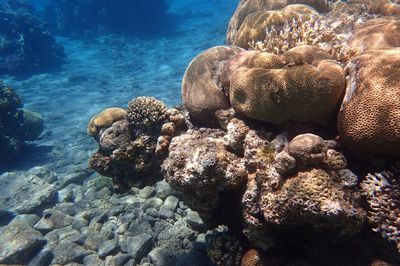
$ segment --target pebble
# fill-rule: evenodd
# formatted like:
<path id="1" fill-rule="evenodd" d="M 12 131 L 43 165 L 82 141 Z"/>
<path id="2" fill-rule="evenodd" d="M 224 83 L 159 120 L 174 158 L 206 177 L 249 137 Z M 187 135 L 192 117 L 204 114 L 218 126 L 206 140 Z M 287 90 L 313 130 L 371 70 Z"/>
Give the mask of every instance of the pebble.
<path id="1" fill-rule="evenodd" d="M 140 207 L 140 206 L 144 201 L 144 200 L 137 196 L 129 195 L 127 195 L 119 199 L 119 203 L 121 204 L 130 205 L 130 207 L 135 208 Z"/>
<path id="2" fill-rule="evenodd" d="M 170 252 L 164 247 L 155 247 L 148 255 L 148 257 L 150 261 L 151 262 L 156 266 L 163 266 L 168 264 L 172 256 Z"/>
<path id="3" fill-rule="evenodd" d="M 187 223 L 195 230 L 202 231 L 206 230 L 203 222 L 198 213 L 189 209 L 188 209 L 186 213 L 186 219 Z"/>
<path id="4" fill-rule="evenodd" d="M 70 184 L 82 184 L 85 179 L 87 178 L 89 173 L 86 171 L 81 171 L 59 177 L 58 183 L 59 182 L 61 188 L 63 188 Z"/>
<path id="5" fill-rule="evenodd" d="M 113 239 L 104 242 L 100 245 L 98 251 L 98 255 L 101 257 L 105 257 L 115 252 L 118 248 L 118 239 Z"/>
<path id="6" fill-rule="evenodd" d="M 97 251 L 100 245 L 106 240 L 104 236 L 102 234 L 95 232 L 91 232 L 87 234 L 84 244 L 84 247 L 89 250 Z"/>
<path id="7" fill-rule="evenodd" d="M 147 233 L 143 233 L 133 237 L 128 237 L 124 243 L 120 243 L 122 251 L 127 253 L 132 256 L 135 260 L 136 261 L 138 261 L 150 251 L 153 245 L 153 240 L 151 235 Z"/>
<path id="8" fill-rule="evenodd" d="M 178 205 L 179 201 L 180 200 L 176 197 L 172 195 L 170 196 L 169 196 L 165 199 L 164 206 L 165 206 L 170 209 L 170 210 L 174 212 L 176 209 Z"/>
<path id="9" fill-rule="evenodd" d="M 13 221 L 16 221 L 25 223 L 31 227 L 33 227 L 40 219 L 40 217 L 38 215 L 34 214 L 21 214 L 14 217 Z"/>
<path id="10" fill-rule="evenodd" d="M 143 205 L 142 206 L 143 209 L 152 208 L 153 208 L 158 210 L 163 204 L 163 200 L 157 197 L 151 197 L 153 198 L 146 199 Z"/>
<path id="11" fill-rule="evenodd" d="M 146 199 L 147 199 L 156 195 L 156 191 L 154 187 L 150 186 L 147 186 L 143 188 L 144 189 L 139 190 L 138 194 L 141 198 Z"/>
<path id="12" fill-rule="evenodd" d="M 157 183 L 155 187 L 156 191 L 157 198 L 158 197 L 162 199 L 166 199 L 168 196 L 178 193 L 164 180 L 162 180 Z"/>
<path id="13" fill-rule="evenodd" d="M 163 205 L 163 206 L 160 207 L 159 213 L 159 217 L 165 219 L 170 219 L 174 217 L 174 214 L 168 206 Z"/>
<path id="14" fill-rule="evenodd" d="M 115 266 L 120 266 L 125 265 L 131 258 L 132 260 L 132 256 L 128 254 L 119 253 L 113 258 L 114 260 Z"/>
<path id="15" fill-rule="evenodd" d="M 97 254 L 92 254 L 85 256 L 83 259 L 83 265 L 92 266 L 101 266 L 106 264 L 101 260 Z"/>
<path id="16" fill-rule="evenodd" d="M 53 209 L 49 209 L 44 211 L 42 218 L 34 225 L 34 229 L 35 229 L 45 234 L 46 233 L 54 229 L 58 229 L 69 225 L 72 223 L 73 219 L 72 217 L 60 211 Z"/>
<path id="17" fill-rule="evenodd" d="M 54 257 L 51 251 L 47 249 L 43 249 L 29 262 L 27 266 L 39 266 L 50 265 L 50 264 Z"/>
<path id="18" fill-rule="evenodd" d="M 82 247 L 76 244 L 69 242 L 65 241 L 61 241 L 53 250 L 54 258 L 52 262 L 54 264 L 65 264 L 73 262 L 78 262 L 83 260 L 83 258 L 91 253 Z"/>
<path id="19" fill-rule="evenodd" d="M 73 219 L 72 224 L 71 223 L 73 229 L 79 230 L 85 226 L 87 226 L 89 224 L 88 220 L 87 220 L 84 218 L 79 216 L 75 216 Z"/>

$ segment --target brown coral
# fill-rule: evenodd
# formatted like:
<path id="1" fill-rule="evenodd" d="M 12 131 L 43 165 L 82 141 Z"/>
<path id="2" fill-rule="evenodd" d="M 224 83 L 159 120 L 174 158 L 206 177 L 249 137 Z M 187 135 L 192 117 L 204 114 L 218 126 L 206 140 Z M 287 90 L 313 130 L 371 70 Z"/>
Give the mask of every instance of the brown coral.
<path id="1" fill-rule="evenodd" d="M 146 96 L 141 96 L 143 97 L 138 97 L 129 102 L 127 113 L 127 118 L 129 122 L 133 125 L 138 128 L 144 129 L 148 129 L 156 125 L 160 126 L 165 119 L 167 114 L 167 108 L 165 104 L 161 101 L 155 98 Z"/>
<path id="2" fill-rule="evenodd" d="M 375 18 L 377 19 L 372 19 L 364 23 L 356 24 L 354 31 L 354 35 L 351 40 L 350 44 L 353 48 L 358 49 L 365 51 L 377 49 L 384 49 L 396 47 L 400 47 L 400 20 L 393 18 Z"/>
<path id="3" fill-rule="evenodd" d="M 252 42 L 265 40 L 266 36 L 266 32 L 265 29 L 272 26 L 281 27 L 294 18 L 301 19 L 299 18 L 307 19 L 311 16 L 318 13 L 312 8 L 305 5 L 289 5 L 279 10 L 275 10 L 263 11 L 255 12 L 247 16 L 236 33 L 235 38 L 232 42 L 232 44 L 243 48 L 250 48 L 249 44 Z"/>
<path id="4" fill-rule="evenodd" d="M 350 61 L 348 66 L 349 74 L 349 79 L 347 83 L 346 93 L 338 116 L 338 130 L 343 143 L 357 152 L 380 154 L 387 154 L 400 155 L 400 107 L 400 48 L 395 49 L 371 51 L 354 58 Z"/>
<path id="5" fill-rule="evenodd" d="M 387 15 L 399 15 L 400 13 L 400 8 L 399 1 L 397 0 L 376 0 L 371 2 L 369 6 L 369 12 L 376 14 Z"/>
<path id="6" fill-rule="evenodd" d="M 101 130 L 111 126 L 114 122 L 124 119 L 126 117 L 127 113 L 124 109 L 118 108 L 108 108 L 97 114 L 91 118 L 88 125 L 87 132 L 90 136 L 96 136 L 99 132 Z"/>
<path id="7" fill-rule="evenodd" d="M 368 218 L 373 227 L 373 230 L 380 233 L 385 238 L 396 243 L 400 253 L 400 191 L 399 178 L 400 172 L 398 168 L 393 171 L 384 171 L 373 175 L 369 173 L 360 185 L 366 197 L 370 207 L 370 211 L 368 213 Z"/>
<path id="8" fill-rule="evenodd" d="M 254 249 L 251 249 L 247 251 L 246 252 L 243 256 L 241 262 L 241 266 L 263 266 L 263 260 L 262 256 L 258 250 Z"/>
<path id="9" fill-rule="evenodd" d="M 319 12 L 328 12 L 328 7 L 327 2 L 323 0 L 275 0 L 271 1 L 263 0 L 241 0 L 236 10 L 229 23 L 227 34 L 227 43 L 232 44 L 236 37 L 238 31 L 246 17 L 251 14 L 255 12 L 260 12 L 264 11 L 281 9 L 290 4 L 304 4 L 314 8 Z"/>
<path id="10" fill-rule="evenodd" d="M 217 125 L 216 119 L 214 116 L 215 111 L 222 109 L 229 109 L 229 102 L 219 80 L 219 76 L 222 68 L 227 61 L 236 54 L 242 51 L 240 48 L 227 46 L 217 46 L 204 51 L 193 59 L 187 68 L 182 81 L 182 96 L 183 104 L 188 111 L 191 117 L 197 122 L 207 125 Z"/>
<path id="11" fill-rule="evenodd" d="M 315 65 L 308 64 L 302 53 L 292 53 L 289 57 L 285 57 L 285 53 L 282 57 L 288 63 L 284 67 L 272 68 L 256 68 L 240 67 L 232 76 L 230 82 L 230 101 L 232 106 L 236 112 L 251 118 L 269 122 L 279 124 L 285 121 L 308 122 L 316 122 L 322 124 L 327 124 L 336 112 L 338 104 L 344 90 L 345 86 L 344 72 L 340 65 L 331 60 L 314 61 Z M 269 57 L 274 61 L 278 57 Z M 317 52 L 319 48 L 313 48 Z M 259 52 L 260 56 L 264 53 Z"/>

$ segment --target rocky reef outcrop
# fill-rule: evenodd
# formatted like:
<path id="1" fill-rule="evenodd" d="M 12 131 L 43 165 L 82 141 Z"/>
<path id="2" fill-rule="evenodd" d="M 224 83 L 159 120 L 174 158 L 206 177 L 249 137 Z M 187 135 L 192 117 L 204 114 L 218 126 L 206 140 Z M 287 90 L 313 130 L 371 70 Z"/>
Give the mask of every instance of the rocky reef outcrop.
<path id="1" fill-rule="evenodd" d="M 42 116 L 38 113 L 23 109 L 23 104 L 20 97 L 11 87 L 7 86 L 0 82 L 0 166 L 13 161 L 21 153 L 25 143 L 25 141 L 33 141 L 42 133 L 44 126 L 44 122 Z"/>
<path id="2" fill-rule="evenodd" d="M 65 57 L 63 47 L 58 44 L 46 28 L 43 23 L 38 17 L 33 7 L 28 3 L 24 1 L 6 1 L 0 4 L 0 12 L 2 19 L 0 25 L 0 74 L 4 74 L 25 75 L 45 71 L 60 66 L 63 62 Z"/>

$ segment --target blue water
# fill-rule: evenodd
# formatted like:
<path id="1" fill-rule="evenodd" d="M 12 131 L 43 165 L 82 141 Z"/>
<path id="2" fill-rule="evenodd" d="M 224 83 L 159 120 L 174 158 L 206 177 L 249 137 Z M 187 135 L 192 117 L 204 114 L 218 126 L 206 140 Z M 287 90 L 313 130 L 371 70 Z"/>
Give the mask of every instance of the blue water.
<path id="1" fill-rule="evenodd" d="M 174 28 L 153 38 L 141 38 L 136 36 L 104 33 L 84 38 L 76 37 L 55 36 L 58 43 L 64 47 L 66 59 L 61 69 L 51 69 L 45 72 L 22 78 L 9 75 L 0 77 L 7 84 L 13 86 L 23 99 L 25 108 L 41 113 L 45 121 L 45 129 L 40 139 L 35 141 L 8 170 L 25 170 L 35 166 L 45 166 L 61 174 L 80 168 L 86 168 L 90 156 L 98 146 L 86 133 L 86 126 L 91 117 L 105 108 L 114 106 L 125 107 L 132 98 L 143 95 L 152 96 L 163 100 L 170 106 L 181 104 L 180 91 L 181 80 L 186 67 L 192 58 L 209 47 L 224 44 L 227 24 L 238 2 L 230 0 L 170 0 L 168 14 L 174 18 Z M 39 11 L 50 1 L 32 1 Z"/>

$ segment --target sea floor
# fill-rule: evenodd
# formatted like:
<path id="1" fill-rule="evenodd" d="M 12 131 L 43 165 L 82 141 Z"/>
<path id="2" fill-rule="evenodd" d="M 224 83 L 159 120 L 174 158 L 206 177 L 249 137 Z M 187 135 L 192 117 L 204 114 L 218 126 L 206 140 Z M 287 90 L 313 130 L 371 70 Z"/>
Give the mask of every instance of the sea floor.
<path id="1" fill-rule="evenodd" d="M 57 37 L 58 41 L 65 47 L 66 63 L 59 69 L 25 78 L 6 76 L 0 77 L 6 84 L 12 86 L 23 99 L 25 108 L 41 113 L 45 121 L 45 130 L 39 139 L 29 143 L 20 158 L 6 169 L 0 169 L 0 242 L 8 244 L 0 254 L 0 263 L 7 263 L 6 255 L 12 264 L 22 264 L 26 262 L 17 259 L 35 257 L 33 265 L 47 265 L 50 261 L 54 263 L 76 265 L 101 265 L 108 262 L 114 265 L 134 265 L 135 261 L 143 265 L 168 265 L 202 265 L 208 265 L 209 261 L 205 255 L 203 224 L 197 214 L 186 207 L 176 192 L 164 181 L 140 190 L 135 188 L 125 194 L 117 194 L 113 191 L 110 178 L 103 177 L 88 169 L 89 158 L 97 150 L 97 144 L 86 132 L 87 124 L 92 116 L 108 107 L 126 107 L 129 101 L 138 96 L 152 96 L 162 100 L 169 106 L 180 105 L 181 81 L 186 67 L 195 56 L 210 47 L 224 44 L 227 24 L 236 7 L 236 1 L 220 0 L 181 1 L 172 0 L 170 12 L 175 14 L 179 23 L 174 31 L 160 38 L 144 40 L 133 37 L 106 35 L 84 40 Z M 21 234 L 9 234 L 17 231 Z"/>

